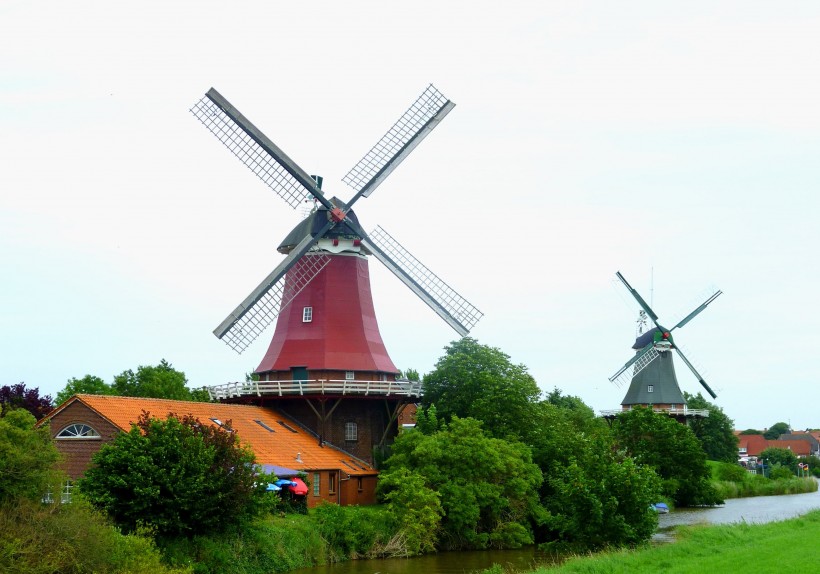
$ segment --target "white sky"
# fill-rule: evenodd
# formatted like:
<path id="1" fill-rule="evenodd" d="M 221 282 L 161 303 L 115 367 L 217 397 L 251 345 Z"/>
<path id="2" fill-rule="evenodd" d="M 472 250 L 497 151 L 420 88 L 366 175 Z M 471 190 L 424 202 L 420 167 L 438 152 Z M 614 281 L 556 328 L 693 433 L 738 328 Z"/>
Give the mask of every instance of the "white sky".
<path id="1" fill-rule="evenodd" d="M 711 285 L 725 293 L 675 338 L 718 394 L 717 402 L 740 428 L 765 427 L 783 419 L 797 428 L 820 427 L 817 357 L 820 339 L 817 197 L 820 168 L 820 5 L 815 2 L 328 2 L 122 2 L 4 0 L 0 13 L 0 385 L 20 382 L 55 395 L 70 378 L 92 373 L 110 382 L 119 371 L 167 359 L 197 386 L 240 380 L 261 361 L 273 328 L 239 357 L 211 332 L 282 258 L 274 249 L 300 217 L 252 175 L 187 111 L 213 85 L 307 171 L 324 175 L 327 193 L 351 197 L 340 179 L 431 81 L 458 106 L 374 195 L 355 206 L 365 230 L 381 225 L 486 314 L 471 335 L 526 365 L 545 391 L 557 387 L 599 409 L 617 408 L 625 392 L 606 379 L 630 357 L 638 308 L 614 276 L 619 269 L 669 325 L 700 303 Z M 371 276 L 382 335 L 396 366 L 428 372 L 456 334 L 377 262 L 371 260 Z M 680 360 L 677 375 L 684 391 L 701 388 Z"/>

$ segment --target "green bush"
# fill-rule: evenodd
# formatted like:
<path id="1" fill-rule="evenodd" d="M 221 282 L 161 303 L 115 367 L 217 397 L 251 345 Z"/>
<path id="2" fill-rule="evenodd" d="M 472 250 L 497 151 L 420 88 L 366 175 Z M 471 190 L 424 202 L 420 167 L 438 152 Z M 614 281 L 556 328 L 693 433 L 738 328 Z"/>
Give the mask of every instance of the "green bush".
<path id="1" fill-rule="evenodd" d="M 713 476 L 722 481 L 743 482 L 750 474 L 747 469 L 735 463 L 721 463 L 715 463 Z"/>
<path id="2" fill-rule="evenodd" d="M 45 573 L 76 574 L 86 573 L 105 574 L 158 574 L 191 572 L 188 568 L 167 568 L 161 561 L 161 555 L 150 539 L 139 534 L 123 535 L 106 521 L 104 517 L 76 496 L 72 504 L 45 505 L 24 499 L 0 507 L 0 572 L 35 574 Z"/>

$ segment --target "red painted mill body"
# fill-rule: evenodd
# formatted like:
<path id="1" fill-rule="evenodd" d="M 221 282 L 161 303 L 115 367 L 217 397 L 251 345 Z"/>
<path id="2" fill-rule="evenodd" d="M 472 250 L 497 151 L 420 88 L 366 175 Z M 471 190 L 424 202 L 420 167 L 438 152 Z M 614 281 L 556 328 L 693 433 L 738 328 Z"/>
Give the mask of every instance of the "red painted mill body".
<path id="1" fill-rule="evenodd" d="M 309 374 L 327 373 L 333 371 L 345 373 L 353 372 L 356 378 L 371 374 L 396 376 L 398 370 L 389 356 L 379 331 L 370 285 L 368 260 L 361 253 L 330 254 L 331 261 L 295 298 L 278 316 L 275 331 L 270 345 L 255 373 L 260 374 L 276 371 L 290 374 L 296 369 L 306 369 Z"/>

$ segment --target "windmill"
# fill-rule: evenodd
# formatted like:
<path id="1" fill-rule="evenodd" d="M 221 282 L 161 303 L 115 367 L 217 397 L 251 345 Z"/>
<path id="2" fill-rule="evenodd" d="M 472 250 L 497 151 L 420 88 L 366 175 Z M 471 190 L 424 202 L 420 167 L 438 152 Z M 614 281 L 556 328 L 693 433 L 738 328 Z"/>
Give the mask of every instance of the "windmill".
<path id="1" fill-rule="evenodd" d="M 717 290 L 700 305 L 669 330 L 658 322 L 658 317 L 636 290 L 630 285 L 621 273 L 617 271 L 616 275 L 636 300 L 645 314 L 655 324 L 654 328 L 639 334 L 633 347 L 637 353 L 608 380 L 619 385 L 629 381 L 630 385 L 622 404 L 625 409 L 635 405 L 655 405 L 661 408 L 674 409 L 685 406 L 685 401 L 679 387 L 672 360 L 672 350 L 676 353 L 691 371 L 713 399 L 716 395 L 675 342 L 672 335 L 673 331 L 686 325 L 720 295 L 721 291 Z"/>
<path id="2" fill-rule="evenodd" d="M 342 399 L 361 392 L 366 382 L 366 396 L 396 397 L 403 393 L 393 385 L 381 388 L 371 382 L 395 382 L 398 371 L 388 356 L 378 330 L 370 292 L 368 256 L 375 257 L 461 336 L 466 336 L 483 314 L 418 260 L 380 226 L 365 234 L 352 208 L 361 197 L 369 197 L 385 179 L 455 106 L 431 84 L 362 159 L 341 180 L 353 189 L 353 196 L 346 201 L 324 195 L 321 177 L 309 175 L 212 87 L 190 111 L 243 163 L 294 210 L 308 201 L 316 205 L 309 215 L 290 232 L 277 249 L 287 257 L 214 329 L 214 334 L 240 354 L 276 319 L 276 328 L 269 349 L 255 373 L 263 378 L 251 395 L 287 397 L 298 390 L 298 397 L 315 398 L 305 416 L 315 415 L 319 421 L 319 437 Z M 238 388 L 227 393 L 242 395 L 245 391 Z M 339 397 L 337 402 L 327 405 L 328 397 Z"/>

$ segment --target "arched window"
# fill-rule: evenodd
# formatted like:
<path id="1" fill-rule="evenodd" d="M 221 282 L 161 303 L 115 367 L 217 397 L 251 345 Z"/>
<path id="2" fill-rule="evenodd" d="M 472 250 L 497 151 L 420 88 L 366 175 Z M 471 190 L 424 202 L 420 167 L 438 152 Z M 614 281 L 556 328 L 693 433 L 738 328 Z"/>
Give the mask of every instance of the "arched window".
<path id="1" fill-rule="evenodd" d="M 89 439 L 87 438 L 99 439 L 100 437 L 99 433 L 90 426 L 83 423 L 73 423 L 62 429 L 56 436 L 57 439 Z"/>

